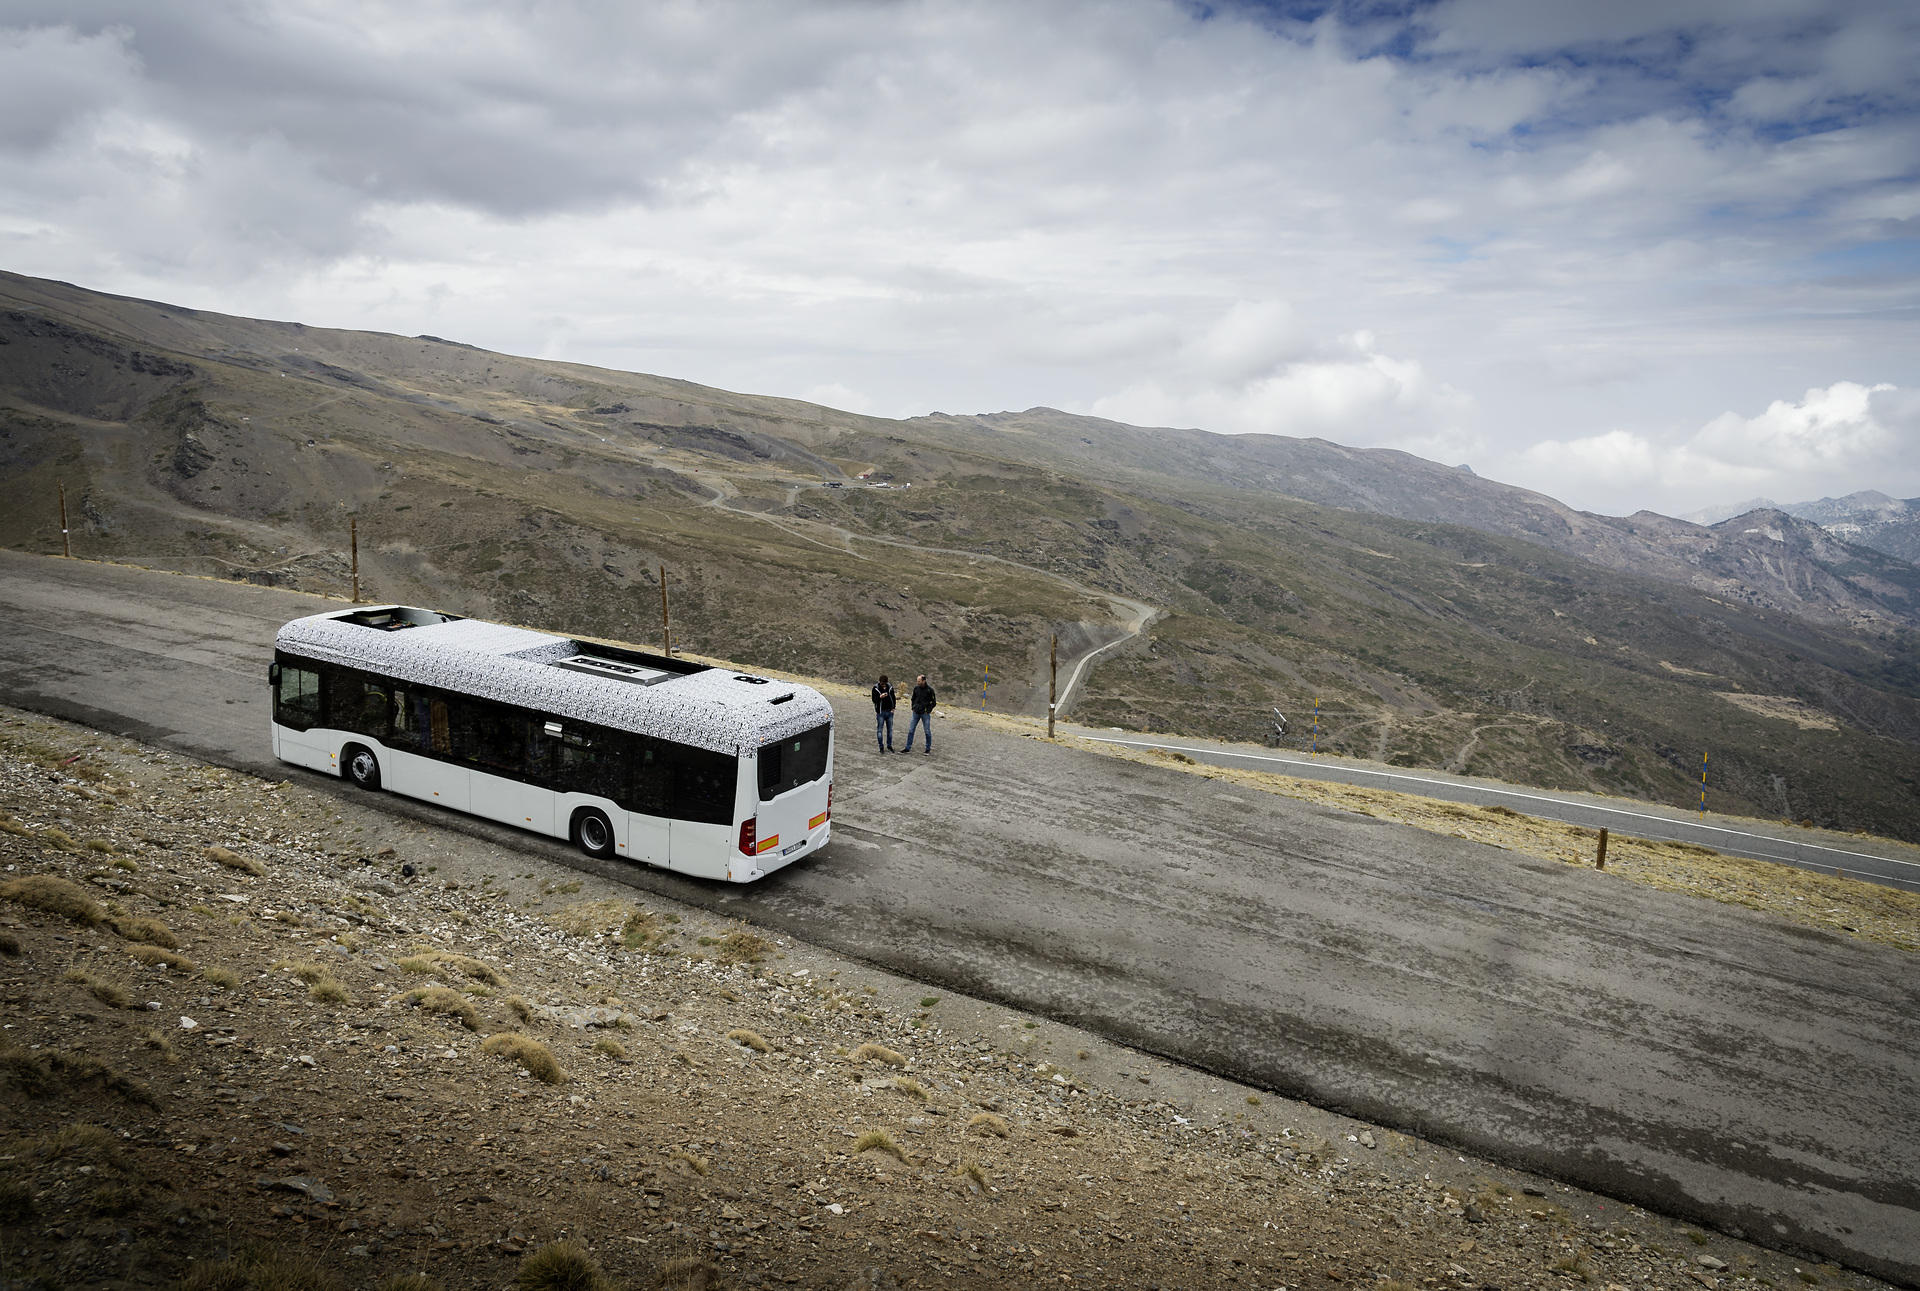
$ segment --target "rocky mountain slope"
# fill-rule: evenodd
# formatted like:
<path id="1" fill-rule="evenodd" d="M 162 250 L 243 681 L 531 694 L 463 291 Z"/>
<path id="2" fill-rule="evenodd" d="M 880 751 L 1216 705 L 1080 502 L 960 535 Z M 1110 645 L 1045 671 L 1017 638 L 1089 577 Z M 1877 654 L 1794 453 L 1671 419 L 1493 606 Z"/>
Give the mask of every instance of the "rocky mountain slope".
<path id="1" fill-rule="evenodd" d="M 918 1286 L 1249 1286 L 1445 1276 L 1501 1285 L 1555 1277 L 1689 1291 L 1724 1272 L 1784 1285 L 1807 1262 L 1125 1049 L 1068 1026 L 928 989 L 752 928 L 437 828 L 419 827 L 327 793 L 258 779 L 54 722 L 0 712 L 0 1013 L 0 1214 L 10 1286 L 225 1286 L 228 1255 L 257 1259 L 261 1242 L 302 1263 L 298 1278 L 254 1283 L 326 1291 L 412 1274 L 408 1287 L 496 1288 L 547 1242 L 576 1240 L 619 1286 L 877 1291 Z M 1887 1284 L 1822 1264 L 1822 1286 L 1871 1291 Z"/>
<path id="2" fill-rule="evenodd" d="M 1899 500 L 1875 490 L 1864 490 L 1838 498 L 1823 498 L 1816 501 L 1783 504 L 1757 498 L 1746 503 L 1709 508 L 1684 518 L 1698 523 L 1711 524 L 1756 510 L 1779 511 L 1817 524 L 1837 538 L 1854 545 L 1868 547 L 1910 562 L 1920 562 L 1920 498 Z"/>
<path id="3" fill-rule="evenodd" d="M 1646 515 L 1612 520 L 1412 457 L 1314 441 L 1137 428 L 1049 411 L 894 421 L 650 376 L 498 355 L 456 343 L 233 318 L 7 275 L 0 293 L 0 544 L 59 551 L 58 487 L 64 484 L 76 554 L 342 593 L 350 590 L 349 526 L 357 532 L 363 593 L 570 631 L 641 640 L 657 633 L 663 565 L 678 640 L 719 655 L 831 678 L 928 672 L 949 701 L 1042 712 L 1051 636 L 1070 662 L 1105 644 L 1070 699 L 1076 717 L 1109 725 L 1257 738 L 1276 706 L 1292 716 L 1292 739 L 1319 700 L 1322 747 L 1540 784 L 1691 802 L 1702 748 L 1714 750 L 1714 806 L 1769 814 L 1785 796 L 1819 824 L 1913 837 L 1920 828 L 1920 653 L 1914 568 L 1782 514 L 1703 527 Z"/>

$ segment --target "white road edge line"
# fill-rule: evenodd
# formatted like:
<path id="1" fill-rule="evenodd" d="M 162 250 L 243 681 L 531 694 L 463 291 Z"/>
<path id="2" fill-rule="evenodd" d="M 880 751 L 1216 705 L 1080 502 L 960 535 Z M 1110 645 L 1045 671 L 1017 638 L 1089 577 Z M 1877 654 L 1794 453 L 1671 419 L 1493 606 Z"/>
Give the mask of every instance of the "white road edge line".
<path id="1" fill-rule="evenodd" d="M 1599 812 L 1743 838 L 1810 849 L 1833 855 L 1917 868 L 1919 863 L 1809 843 L 1804 843 L 1720 827 L 1675 820 L 1670 818 L 1521 792 L 1377 771 L 1339 764 L 1218 750 L 1203 747 L 1116 739 L 1085 734 L 1081 738 L 1131 747 L 1156 748 L 1308 767 L 1329 767 L 1345 773 L 1377 776 L 1387 779 L 1500 795 L 1575 809 Z"/>

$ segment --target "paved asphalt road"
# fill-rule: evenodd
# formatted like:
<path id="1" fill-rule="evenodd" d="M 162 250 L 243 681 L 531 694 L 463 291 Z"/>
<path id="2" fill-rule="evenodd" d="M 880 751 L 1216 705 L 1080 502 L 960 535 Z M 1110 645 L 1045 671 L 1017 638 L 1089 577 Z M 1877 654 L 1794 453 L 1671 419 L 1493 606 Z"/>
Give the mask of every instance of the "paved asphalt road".
<path id="1" fill-rule="evenodd" d="M 1427 770 L 1407 770 L 1362 760 L 1255 747 L 1169 735 L 1137 735 L 1061 723 L 1062 733 L 1137 749 L 1177 750 L 1207 764 L 1350 784 L 1479 805 L 1505 805 L 1529 815 L 1655 840 L 1697 843 L 1732 855 L 1779 862 L 1821 872 L 1836 871 L 1907 891 L 1920 891 L 1920 849 L 1880 839 L 1856 839 L 1769 822 L 1729 818 L 1710 812 L 1698 820 L 1693 813 L 1653 804 L 1625 805 L 1598 795 L 1521 788 L 1483 779 Z"/>
<path id="2" fill-rule="evenodd" d="M 1772 1244 L 1812 1251 L 1908 1285 L 1920 1285 L 1920 997 L 1913 956 L 1614 878 L 1192 776 L 944 722 L 933 757 L 870 752 L 864 704 L 842 713 L 834 843 L 811 860 L 746 890 L 630 871 L 635 886 L 757 922 L 942 986 L 1088 1026 L 1149 1050 Z M 268 763 L 264 671 L 273 628 L 317 602 L 265 589 L 0 552 L 0 700 L 179 748 L 221 763 L 347 788 Z M 545 856 L 568 856 L 558 845 L 387 796 L 383 806 Z"/>

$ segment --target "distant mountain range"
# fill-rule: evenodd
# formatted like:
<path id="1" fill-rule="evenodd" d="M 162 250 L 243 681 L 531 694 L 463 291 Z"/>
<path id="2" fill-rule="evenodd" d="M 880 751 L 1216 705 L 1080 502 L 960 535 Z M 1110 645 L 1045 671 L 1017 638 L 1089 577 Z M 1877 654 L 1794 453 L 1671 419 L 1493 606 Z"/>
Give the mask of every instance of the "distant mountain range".
<path id="1" fill-rule="evenodd" d="M 1913 563 L 1920 563 L 1920 498 L 1900 500 L 1870 489 L 1838 498 L 1823 498 L 1817 501 L 1783 504 L 1759 497 L 1744 503 L 1706 508 L 1681 518 L 1706 526 L 1756 510 L 1778 511 L 1815 523 L 1834 536 L 1852 544 L 1870 547 Z"/>
<path id="2" fill-rule="evenodd" d="M 1696 797 L 1701 750 L 1712 749 L 1711 806 L 1920 839 L 1920 568 L 1881 544 L 1912 504 L 1844 498 L 1845 512 L 1752 507 L 1706 524 L 1645 513 L 1610 518 L 1408 454 L 1307 439 L 1134 426 L 1052 410 L 886 419 L 663 377 L 497 354 L 459 343 L 226 316 L 0 273 L 0 546 L 58 554 L 62 491 L 75 554 L 342 595 L 351 587 L 347 533 L 356 525 L 362 593 L 600 637 L 657 640 L 664 565 L 678 642 L 748 666 L 846 680 L 927 672 L 949 702 L 1044 714 L 1053 639 L 1066 662 L 1105 646 L 1069 698 L 1074 718 L 1099 725 L 1261 739 L 1276 707 L 1299 720 L 1319 704 L 1319 747 L 1393 762 L 1687 804 Z"/>

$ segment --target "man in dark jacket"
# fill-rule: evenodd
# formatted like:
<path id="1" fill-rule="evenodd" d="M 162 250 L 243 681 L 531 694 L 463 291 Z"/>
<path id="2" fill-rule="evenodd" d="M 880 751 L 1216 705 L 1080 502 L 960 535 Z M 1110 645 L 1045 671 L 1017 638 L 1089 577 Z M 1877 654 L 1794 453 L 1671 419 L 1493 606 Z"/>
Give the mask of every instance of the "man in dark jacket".
<path id="1" fill-rule="evenodd" d="M 894 751 L 893 740 L 893 717 L 896 705 L 896 693 L 887 676 L 883 673 L 872 690 L 872 698 L 876 715 L 876 739 L 881 752 Z"/>
<path id="2" fill-rule="evenodd" d="M 915 731 L 924 725 L 925 734 L 924 751 L 931 754 L 931 717 L 937 702 L 937 697 L 933 688 L 929 685 L 926 676 L 922 675 L 917 678 L 916 684 L 911 694 L 911 705 L 912 713 L 909 730 L 903 751 L 910 753 Z"/>

